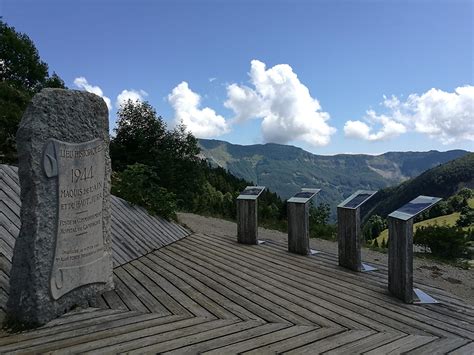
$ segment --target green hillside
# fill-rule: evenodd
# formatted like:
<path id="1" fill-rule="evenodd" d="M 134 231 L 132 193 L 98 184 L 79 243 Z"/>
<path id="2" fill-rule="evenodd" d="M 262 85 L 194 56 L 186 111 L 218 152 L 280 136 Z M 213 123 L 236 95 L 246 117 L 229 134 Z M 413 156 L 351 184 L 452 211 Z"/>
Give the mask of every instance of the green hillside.
<path id="1" fill-rule="evenodd" d="M 377 214 L 385 218 L 390 213 L 405 204 L 419 195 L 426 195 L 446 198 L 453 195 L 462 187 L 474 187 L 474 153 L 469 153 L 464 156 L 426 171 L 417 177 L 407 181 L 397 186 L 381 190 L 364 207 L 364 211 L 367 215 L 372 214 Z"/>
<path id="2" fill-rule="evenodd" d="M 415 231 L 417 227 L 432 225 L 443 225 L 445 224 L 449 226 L 455 226 L 456 222 L 459 218 L 460 214 L 459 211 L 451 214 L 437 217 L 418 222 L 414 224 Z M 379 245 L 381 245 L 383 238 L 387 243 L 388 237 L 388 229 L 386 229 L 381 232 L 381 234 L 376 238 Z M 474 199 L 472 199 L 472 204 L 474 204 Z"/>
<path id="3" fill-rule="evenodd" d="M 231 144 L 223 141 L 199 139 L 201 153 L 213 164 L 226 168 L 237 177 L 252 181 L 256 184 L 266 186 L 277 193 L 283 198 L 287 198 L 299 191 L 301 187 L 317 187 L 323 189 L 318 196 L 318 201 L 329 203 L 334 214 L 336 205 L 358 189 L 377 190 L 398 184 L 403 181 L 418 175 L 420 172 L 456 158 L 466 155 L 467 151 L 457 150 L 445 152 L 432 151 L 426 152 L 395 152 L 383 154 L 378 156 L 341 154 L 332 156 L 315 155 L 296 147 L 276 144 L 253 145 L 245 146 Z"/>

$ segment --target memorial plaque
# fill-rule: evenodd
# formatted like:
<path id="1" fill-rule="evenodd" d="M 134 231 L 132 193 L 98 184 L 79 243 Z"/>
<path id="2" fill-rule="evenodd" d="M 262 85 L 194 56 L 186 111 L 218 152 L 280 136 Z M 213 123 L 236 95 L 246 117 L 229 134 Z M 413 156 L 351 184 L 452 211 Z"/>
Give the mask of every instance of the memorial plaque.
<path id="1" fill-rule="evenodd" d="M 240 194 L 237 198 L 237 199 L 241 199 L 256 200 L 263 191 L 266 188 L 263 186 L 247 186 Z"/>
<path id="2" fill-rule="evenodd" d="M 320 192 L 321 189 L 306 188 L 302 188 L 302 191 L 297 193 L 286 202 L 293 203 L 306 203 L 313 198 L 316 194 Z"/>
<path id="3" fill-rule="evenodd" d="M 376 191 L 372 191 L 358 190 L 340 204 L 339 203 L 338 207 L 355 209 L 359 207 L 368 200 L 374 195 L 376 194 Z"/>
<path id="4" fill-rule="evenodd" d="M 441 198 L 420 195 L 416 198 L 390 214 L 389 217 L 400 219 L 405 221 L 414 217 L 425 210 L 429 208 L 441 200 Z"/>
<path id="5" fill-rule="evenodd" d="M 98 139 L 83 143 L 74 144 L 52 139 L 46 145 L 44 156 L 44 169 L 47 176 L 58 179 L 58 210 L 55 253 L 53 261 L 50 283 L 52 298 L 57 299 L 68 292 L 83 285 L 94 283 L 106 283 L 108 279 L 105 273 L 104 256 L 104 241 L 102 225 L 102 208 L 105 167 L 104 142 Z"/>

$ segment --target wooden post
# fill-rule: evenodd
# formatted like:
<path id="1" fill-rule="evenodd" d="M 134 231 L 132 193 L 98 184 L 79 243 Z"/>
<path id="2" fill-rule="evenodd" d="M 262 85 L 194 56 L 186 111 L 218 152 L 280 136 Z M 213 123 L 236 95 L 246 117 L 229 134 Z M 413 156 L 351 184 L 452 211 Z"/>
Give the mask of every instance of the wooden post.
<path id="1" fill-rule="evenodd" d="M 246 244 L 258 244 L 258 222 L 257 218 L 258 204 L 257 200 L 237 199 L 237 238 L 239 243 Z"/>
<path id="2" fill-rule="evenodd" d="M 287 202 L 288 220 L 288 251 L 295 254 L 306 255 L 310 254 L 309 237 L 309 203 L 301 203 Z"/>
<path id="3" fill-rule="evenodd" d="M 389 256 L 388 269 L 388 286 L 390 293 L 407 303 L 413 303 L 413 218 L 407 220 L 403 220 L 388 216 L 389 241 L 388 256 Z"/>
<path id="4" fill-rule="evenodd" d="M 339 265 L 354 271 L 362 272 L 361 251 L 361 238 L 360 215 L 360 208 L 353 209 L 338 207 L 337 210 L 338 232 L 338 243 Z"/>

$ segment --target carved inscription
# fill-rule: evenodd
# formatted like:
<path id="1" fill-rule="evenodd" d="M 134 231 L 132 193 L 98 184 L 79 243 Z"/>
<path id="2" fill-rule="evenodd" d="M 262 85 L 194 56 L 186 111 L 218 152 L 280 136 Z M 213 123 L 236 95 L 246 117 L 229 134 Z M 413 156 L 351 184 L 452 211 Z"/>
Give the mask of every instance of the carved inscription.
<path id="1" fill-rule="evenodd" d="M 107 283 L 106 265 L 104 255 L 103 218 L 103 193 L 105 169 L 104 141 L 97 139 L 86 143 L 73 144 L 56 140 L 50 140 L 45 147 L 44 169 L 47 176 L 53 178 L 54 172 L 58 181 L 58 208 L 56 246 L 50 282 L 52 297 L 56 299 L 76 288 L 91 283 Z"/>

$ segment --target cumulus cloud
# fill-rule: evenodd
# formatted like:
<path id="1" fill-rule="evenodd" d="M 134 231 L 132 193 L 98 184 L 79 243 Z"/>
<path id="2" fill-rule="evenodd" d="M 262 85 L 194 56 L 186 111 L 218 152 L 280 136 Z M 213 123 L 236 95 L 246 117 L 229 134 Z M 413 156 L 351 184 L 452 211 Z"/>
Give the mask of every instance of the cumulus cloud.
<path id="1" fill-rule="evenodd" d="M 287 143 L 294 140 L 302 140 L 314 146 L 321 146 L 329 144 L 331 135 L 335 133 L 336 129 L 328 125 L 329 113 L 322 111 L 319 101 L 312 97 L 307 87 L 301 83 L 291 66 L 284 64 L 277 65 L 267 70 L 265 63 L 257 60 L 251 60 L 250 81 L 254 88 L 243 85 L 232 84 L 227 87 L 227 99 L 225 103 L 226 107 L 233 110 L 235 114 L 234 120 L 239 122 L 254 118 L 263 118 L 261 127 L 263 138 L 265 142 Z"/>
<path id="2" fill-rule="evenodd" d="M 172 106 L 175 112 L 175 123 L 178 124 L 182 122 L 197 138 L 206 138 L 218 136 L 229 132 L 229 126 L 224 117 L 219 115 L 212 109 L 208 107 L 200 108 L 201 97 L 190 89 L 187 82 L 183 81 L 172 90 L 171 94 L 168 95 L 168 100 Z"/>
<path id="3" fill-rule="evenodd" d="M 423 133 L 432 138 L 438 139 L 442 144 L 449 144 L 459 140 L 474 140 L 474 86 L 467 86 L 455 88 L 454 92 L 446 92 L 442 90 L 433 88 L 420 95 L 412 93 L 404 102 L 395 96 L 388 98 L 384 95 L 384 100 L 381 104 L 386 114 L 378 114 L 372 110 L 368 110 L 364 120 L 368 123 L 361 121 L 347 121 L 344 127 L 345 136 L 349 137 L 374 141 L 392 138 L 408 131 Z M 377 125 L 382 126 L 377 133 L 370 133 Z"/>
<path id="4" fill-rule="evenodd" d="M 118 107 L 119 107 L 130 100 L 134 102 L 139 101 L 143 101 L 146 96 L 148 96 L 148 93 L 143 90 L 139 90 L 139 91 L 135 90 L 131 89 L 133 90 L 124 90 L 117 96 L 116 105 Z"/>
<path id="5" fill-rule="evenodd" d="M 98 86 L 94 86 L 88 83 L 88 82 L 85 77 L 78 77 L 74 79 L 74 83 L 78 88 L 97 95 L 103 98 L 109 110 L 109 112 L 112 108 L 111 99 L 105 96 L 104 95 L 102 89 Z"/>

